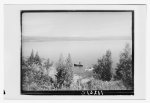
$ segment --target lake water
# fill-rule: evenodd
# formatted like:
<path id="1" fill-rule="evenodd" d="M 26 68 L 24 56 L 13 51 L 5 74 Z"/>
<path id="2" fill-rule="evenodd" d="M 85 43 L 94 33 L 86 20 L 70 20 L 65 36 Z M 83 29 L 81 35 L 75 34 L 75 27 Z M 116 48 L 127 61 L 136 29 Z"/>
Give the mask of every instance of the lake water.
<path id="1" fill-rule="evenodd" d="M 112 54 L 113 66 L 114 68 L 119 59 L 119 56 L 121 52 L 124 48 L 127 43 L 129 44 L 132 49 L 132 40 L 103 40 L 99 41 L 61 41 L 37 42 L 23 42 L 22 53 L 24 57 L 29 57 L 33 48 L 35 54 L 37 51 L 38 53 L 41 58 L 45 58 L 45 59 L 49 58 L 51 60 L 55 62 L 58 61 L 60 54 L 64 54 L 62 55 L 66 58 L 68 54 L 69 53 L 70 53 L 73 63 L 77 63 L 81 62 L 84 66 L 91 66 L 96 63 L 97 63 L 97 59 L 99 58 L 106 53 L 106 50 L 111 50 Z"/>

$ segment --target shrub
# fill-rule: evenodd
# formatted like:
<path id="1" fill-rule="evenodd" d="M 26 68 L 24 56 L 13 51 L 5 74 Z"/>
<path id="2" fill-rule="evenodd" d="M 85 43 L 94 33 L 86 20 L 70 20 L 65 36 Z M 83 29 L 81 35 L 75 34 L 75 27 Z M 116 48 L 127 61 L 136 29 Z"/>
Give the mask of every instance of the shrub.
<path id="1" fill-rule="evenodd" d="M 55 83 L 54 82 L 51 77 L 47 76 L 49 75 L 45 75 L 40 71 L 35 71 L 35 70 L 31 68 L 31 69 L 25 66 L 23 66 L 22 69 L 22 82 L 23 90 L 28 90 L 26 91 L 35 90 L 46 90 L 44 89 L 48 90 L 50 89 L 49 87 L 55 88 L 51 86 Z"/>

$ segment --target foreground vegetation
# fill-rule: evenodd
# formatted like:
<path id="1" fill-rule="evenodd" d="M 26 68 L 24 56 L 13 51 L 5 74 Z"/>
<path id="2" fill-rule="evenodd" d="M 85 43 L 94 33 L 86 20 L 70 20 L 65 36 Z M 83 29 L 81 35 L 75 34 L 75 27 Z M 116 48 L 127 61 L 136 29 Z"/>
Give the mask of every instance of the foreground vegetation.
<path id="1" fill-rule="evenodd" d="M 113 75 L 112 71 L 113 70 L 112 65 L 111 50 L 106 51 L 106 54 L 99 58 L 96 64 L 92 65 L 94 69 L 92 71 L 83 73 L 83 74 L 87 74 L 87 76 L 83 76 L 81 75 L 75 74 L 73 69 L 74 69 L 70 54 L 68 54 L 68 56 L 65 60 L 62 54 L 56 64 L 48 59 L 41 59 L 37 52 L 34 56 L 34 52 L 32 50 L 30 57 L 26 58 L 22 57 L 22 84 L 23 90 L 28 91 L 35 91 L 62 90 L 129 90 L 133 89 L 132 64 L 132 54 L 129 46 L 128 43 L 120 55 L 120 58 L 115 69 L 116 69 L 116 73 L 114 74 Z"/>

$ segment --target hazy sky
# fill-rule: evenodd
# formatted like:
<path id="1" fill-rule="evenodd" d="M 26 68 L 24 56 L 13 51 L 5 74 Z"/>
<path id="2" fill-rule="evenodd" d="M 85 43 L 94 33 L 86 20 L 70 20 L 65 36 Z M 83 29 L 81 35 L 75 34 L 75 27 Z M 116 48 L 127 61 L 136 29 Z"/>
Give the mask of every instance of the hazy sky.
<path id="1" fill-rule="evenodd" d="M 98 38 L 105 37 L 122 37 L 131 38 L 132 33 L 131 32 L 131 19 L 132 21 L 131 15 L 132 17 L 131 12 L 55 12 L 50 12 L 42 13 L 38 12 L 40 13 L 23 13 L 22 20 L 22 27 L 23 33 L 22 31 L 23 36 L 32 37 L 78 37 L 100 37 Z"/>

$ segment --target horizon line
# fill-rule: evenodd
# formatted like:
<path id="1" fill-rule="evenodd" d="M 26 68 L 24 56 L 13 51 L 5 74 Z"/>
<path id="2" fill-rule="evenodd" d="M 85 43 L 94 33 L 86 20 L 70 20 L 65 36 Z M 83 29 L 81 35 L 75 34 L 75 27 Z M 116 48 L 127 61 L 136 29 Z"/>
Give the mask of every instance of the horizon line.
<path id="1" fill-rule="evenodd" d="M 57 37 L 58 36 L 52 37 L 45 37 L 35 36 L 37 37 L 30 36 L 32 37 L 28 36 L 22 36 L 22 41 L 27 42 L 41 42 L 56 41 L 92 41 L 107 40 L 132 40 L 132 37 L 127 36 L 123 36 L 109 37 L 73 37 L 69 36 L 61 37 L 63 36 Z"/>

